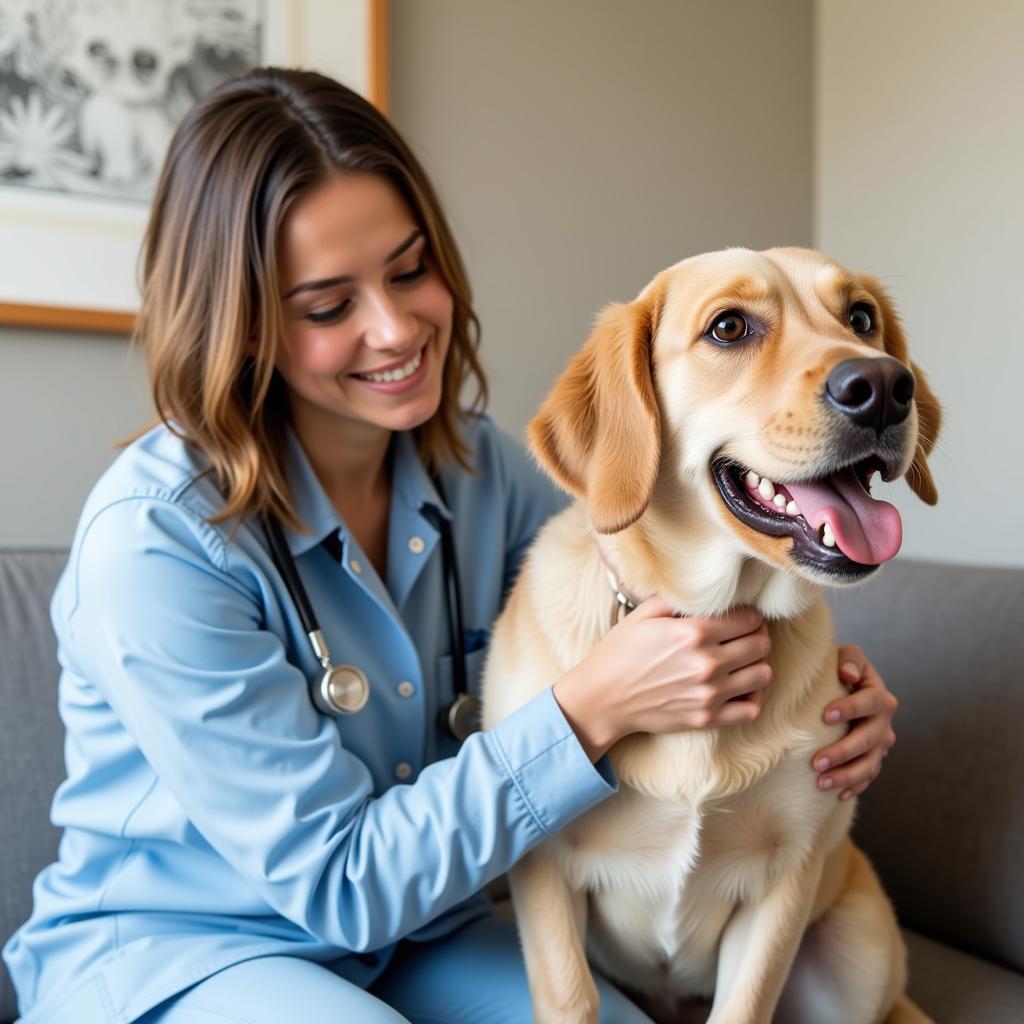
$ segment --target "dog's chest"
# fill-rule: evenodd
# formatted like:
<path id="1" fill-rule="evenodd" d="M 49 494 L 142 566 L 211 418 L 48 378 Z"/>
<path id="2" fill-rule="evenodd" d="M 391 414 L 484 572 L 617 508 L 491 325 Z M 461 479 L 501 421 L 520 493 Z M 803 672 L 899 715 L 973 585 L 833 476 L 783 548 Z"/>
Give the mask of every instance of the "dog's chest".
<path id="1" fill-rule="evenodd" d="M 588 891 L 588 942 L 594 962 L 606 972 L 646 991 L 678 995 L 709 995 L 712 991 L 722 930 L 738 904 L 760 900 L 782 873 L 799 868 L 835 810 L 834 795 L 813 793 L 813 777 L 802 757 L 785 761 L 763 780 L 730 798 L 702 803 L 660 800 L 625 788 L 564 830 L 556 843 L 562 867 L 574 888 Z M 811 800 L 784 800 L 794 787 L 812 787 Z"/>

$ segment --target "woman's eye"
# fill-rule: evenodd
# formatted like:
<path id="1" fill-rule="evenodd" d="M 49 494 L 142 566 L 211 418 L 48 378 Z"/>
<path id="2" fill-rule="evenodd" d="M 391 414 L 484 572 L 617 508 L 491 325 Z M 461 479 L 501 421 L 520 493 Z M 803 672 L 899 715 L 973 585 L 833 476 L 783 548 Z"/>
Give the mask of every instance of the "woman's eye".
<path id="1" fill-rule="evenodd" d="M 855 303 L 850 309 L 848 316 L 848 322 L 855 332 L 859 334 L 866 334 L 871 333 L 874 327 L 873 308 L 865 303 Z"/>
<path id="2" fill-rule="evenodd" d="M 399 282 L 406 283 L 417 279 L 422 276 L 426 271 L 426 267 L 425 262 L 421 261 L 419 265 L 413 270 L 402 275 L 397 276 L 392 280 Z"/>
<path id="3" fill-rule="evenodd" d="M 312 312 L 307 315 L 307 319 L 316 324 L 322 324 L 334 322 L 339 319 L 347 310 L 351 300 L 346 299 L 330 309 L 320 312 Z"/>
<path id="4" fill-rule="evenodd" d="M 731 343 L 741 340 L 753 333 L 748 322 L 743 315 L 735 311 L 728 311 L 716 317 L 709 333 L 713 339 L 720 342 Z"/>

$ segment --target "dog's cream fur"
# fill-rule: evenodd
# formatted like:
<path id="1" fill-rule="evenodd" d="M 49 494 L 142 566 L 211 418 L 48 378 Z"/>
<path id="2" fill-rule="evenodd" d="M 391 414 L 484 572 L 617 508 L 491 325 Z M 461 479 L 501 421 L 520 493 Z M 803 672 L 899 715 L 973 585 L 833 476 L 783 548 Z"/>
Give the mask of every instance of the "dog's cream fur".
<path id="1" fill-rule="evenodd" d="M 732 516 L 713 483 L 709 463 L 720 453 L 779 482 L 830 472 L 831 418 L 820 397 L 830 369 L 845 359 L 889 355 L 909 364 L 904 337 L 891 303 L 874 278 L 852 274 L 814 251 L 730 249 L 685 260 L 659 274 L 632 303 L 609 306 L 529 427 L 532 450 L 549 473 L 579 500 L 541 529 L 497 626 L 484 680 L 484 725 L 494 725 L 586 657 L 609 629 L 614 603 L 606 568 L 613 565 L 624 590 L 641 599 L 657 592 L 683 613 L 708 616 L 745 603 L 760 607 L 769 624 L 773 678 L 756 721 L 724 728 L 625 737 L 608 752 L 621 789 L 524 857 L 510 872 L 511 890 L 539 1024 L 597 1021 L 598 998 L 586 957 L 664 1020 L 682 1020 L 690 1000 L 713 998 L 713 1024 L 848 1024 L 927 1020 L 904 996 L 905 949 L 890 905 L 868 861 L 847 837 L 855 803 L 815 789 L 811 755 L 846 732 L 821 721 L 826 704 L 845 693 L 837 678 L 835 640 L 818 573 L 791 560 L 791 539 L 760 533 Z M 939 427 L 939 407 L 917 367 L 915 407 L 902 428 L 900 471 L 924 501 L 937 496 L 925 459 Z M 726 309 L 746 310 L 767 326 L 764 339 L 729 351 L 702 338 L 711 319 Z M 871 302 L 880 325 L 873 337 L 857 336 L 847 322 L 848 309 L 858 300 Z"/>

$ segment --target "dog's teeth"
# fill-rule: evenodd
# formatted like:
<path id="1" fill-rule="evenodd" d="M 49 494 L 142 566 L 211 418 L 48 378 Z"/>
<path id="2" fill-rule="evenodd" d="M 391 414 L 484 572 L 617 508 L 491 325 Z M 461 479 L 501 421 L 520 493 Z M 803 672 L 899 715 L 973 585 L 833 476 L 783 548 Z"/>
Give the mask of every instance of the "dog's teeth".
<path id="1" fill-rule="evenodd" d="M 800 510 L 795 501 L 791 501 L 786 506 L 785 512 L 791 516 L 798 516 L 801 514 Z"/>
<path id="2" fill-rule="evenodd" d="M 752 470 L 748 470 L 744 478 L 747 485 L 753 488 L 757 488 L 760 481 L 759 475 Z"/>
<path id="3" fill-rule="evenodd" d="M 785 497 L 781 494 L 777 493 L 772 500 L 777 507 L 781 509 L 785 507 L 786 503 Z"/>
<path id="4" fill-rule="evenodd" d="M 828 547 L 836 547 L 836 540 L 829 524 L 825 523 L 822 529 L 822 543 Z"/>
<path id="5" fill-rule="evenodd" d="M 758 486 L 758 493 L 767 501 L 771 501 L 774 497 L 776 492 L 772 481 L 766 478 L 762 478 Z"/>

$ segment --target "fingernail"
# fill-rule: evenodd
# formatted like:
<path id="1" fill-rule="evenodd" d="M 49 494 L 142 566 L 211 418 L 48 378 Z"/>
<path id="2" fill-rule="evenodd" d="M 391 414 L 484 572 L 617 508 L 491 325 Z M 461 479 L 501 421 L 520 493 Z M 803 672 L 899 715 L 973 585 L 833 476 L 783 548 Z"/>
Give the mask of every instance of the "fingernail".
<path id="1" fill-rule="evenodd" d="M 839 800 L 848 800 L 853 796 L 852 791 L 847 790 L 840 794 Z"/>
<path id="2" fill-rule="evenodd" d="M 830 760 L 827 758 L 820 758 L 816 764 L 816 769 L 820 772 L 827 770 L 830 766 Z"/>
<path id="3" fill-rule="evenodd" d="M 849 661 L 842 664 L 841 671 L 853 676 L 858 679 L 860 675 L 860 670 L 857 664 Z"/>
<path id="4" fill-rule="evenodd" d="M 830 778 L 826 778 L 820 781 L 820 788 L 824 789 L 828 789 L 833 788 L 834 780 Z"/>
<path id="5" fill-rule="evenodd" d="M 841 714 L 839 710 L 830 710 L 826 715 L 826 721 L 829 723 L 834 723 L 840 721 Z"/>

